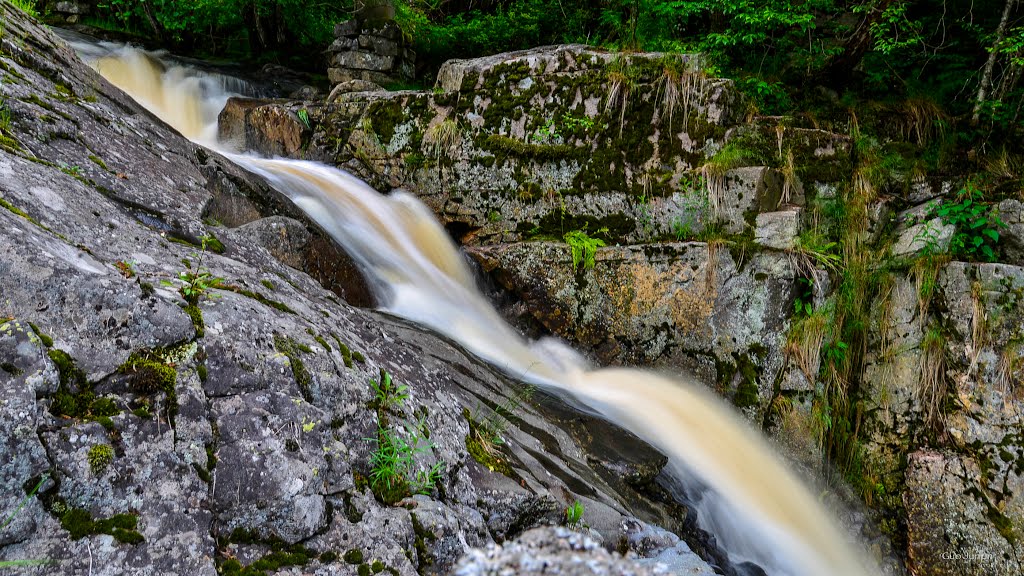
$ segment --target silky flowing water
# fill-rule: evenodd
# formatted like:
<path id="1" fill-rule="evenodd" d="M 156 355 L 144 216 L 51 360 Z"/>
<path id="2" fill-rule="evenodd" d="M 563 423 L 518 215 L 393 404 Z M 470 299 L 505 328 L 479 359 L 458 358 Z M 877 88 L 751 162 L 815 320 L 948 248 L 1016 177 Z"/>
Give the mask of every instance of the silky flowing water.
<path id="1" fill-rule="evenodd" d="M 217 115 L 231 94 L 240 88 L 237 79 L 205 72 L 161 59 L 161 55 L 123 45 L 72 41 L 81 56 L 102 75 L 185 136 L 220 153 L 262 177 L 316 221 L 356 260 L 384 309 L 450 337 L 472 353 L 510 375 L 571 398 L 650 443 L 670 457 L 666 470 L 680 495 L 687 492 L 698 513 L 698 523 L 712 534 L 734 562 L 752 561 L 773 576 L 864 576 L 877 573 L 855 544 L 845 537 L 819 502 L 774 453 L 766 441 L 727 406 L 696 382 L 627 369 L 591 369 L 563 345 L 551 341 L 529 342 L 507 325 L 482 295 L 461 253 L 427 207 L 412 195 L 400 191 L 385 196 L 343 170 L 312 162 L 277 158 L 270 159 L 227 149 L 217 141 Z"/>

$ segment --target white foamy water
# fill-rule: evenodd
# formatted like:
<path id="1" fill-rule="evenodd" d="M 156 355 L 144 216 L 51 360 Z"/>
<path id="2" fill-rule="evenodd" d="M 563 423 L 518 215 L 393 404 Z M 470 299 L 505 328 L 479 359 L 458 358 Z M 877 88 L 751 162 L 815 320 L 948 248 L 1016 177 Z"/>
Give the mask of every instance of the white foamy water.
<path id="1" fill-rule="evenodd" d="M 751 561 L 773 576 L 868 576 L 877 572 L 845 537 L 817 500 L 774 453 L 766 441 L 729 407 L 697 383 L 630 369 L 589 369 L 572 353 L 551 342 L 529 343 L 506 324 L 479 291 L 464 258 L 429 210 L 417 198 L 401 191 L 384 196 L 349 173 L 317 163 L 279 158 L 269 159 L 225 150 L 216 141 L 216 116 L 236 86 L 230 79 L 162 61 L 159 55 L 124 46 L 73 42 L 76 49 L 100 73 L 185 136 L 218 151 L 268 181 L 325 229 L 359 264 L 384 309 L 440 332 L 509 374 L 574 399 L 655 446 L 670 458 L 667 470 L 681 493 L 686 485 L 706 486 L 696 504 L 699 525 L 713 534 L 734 562 Z"/>

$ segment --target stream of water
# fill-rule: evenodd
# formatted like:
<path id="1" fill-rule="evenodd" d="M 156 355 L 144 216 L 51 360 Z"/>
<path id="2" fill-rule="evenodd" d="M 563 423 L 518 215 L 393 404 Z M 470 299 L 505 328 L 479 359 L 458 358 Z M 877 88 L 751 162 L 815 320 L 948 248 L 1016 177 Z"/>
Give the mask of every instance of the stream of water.
<path id="1" fill-rule="evenodd" d="M 162 60 L 161 56 L 123 45 L 72 41 L 81 56 L 102 75 L 189 139 L 219 152 L 268 181 L 316 221 L 357 261 L 384 309 L 449 336 L 471 352 L 513 376 L 571 396 L 614 423 L 629 430 L 669 456 L 667 470 L 681 491 L 691 480 L 705 487 L 695 505 L 700 526 L 712 533 L 733 562 L 754 562 L 772 576 L 868 576 L 877 572 L 854 543 L 844 536 L 818 501 L 774 453 L 766 441 L 727 406 L 697 383 L 630 369 L 590 369 L 573 353 L 552 342 L 528 342 L 505 323 L 478 289 L 463 256 L 427 207 L 412 195 L 400 191 L 385 196 L 343 170 L 312 162 L 278 158 L 269 159 L 228 150 L 217 142 L 217 115 L 231 94 L 240 90 L 238 80 Z"/>

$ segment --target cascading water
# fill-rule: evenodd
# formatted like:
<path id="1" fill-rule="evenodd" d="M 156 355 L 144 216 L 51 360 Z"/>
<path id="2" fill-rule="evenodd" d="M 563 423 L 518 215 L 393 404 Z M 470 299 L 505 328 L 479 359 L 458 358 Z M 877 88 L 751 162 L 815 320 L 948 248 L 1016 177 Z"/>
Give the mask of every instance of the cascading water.
<path id="1" fill-rule="evenodd" d="M 655 446 L 671 459 L 666 470 L 683 493 L 684 486 L 703 486 L 696 506 L 700 525 L 713 534 L 734 562 L 752 561 L 773 576 L 865 576 L 876 572 L 843 536 L 813 496 L 776 457 L 765 441 L 720 401 L 695 383 L 677 382 L 642 371 L 623 369 L 590 370 L 573 354 L 549 343 L 529 344 L 507 325 L 478 291 L 464 259 L 430 211 L 414 197 L 400 191 L 385 197 L 348 173 L 321 164 L 287 159 L 269 159 L 225 150 L 216 141 L 217 115 L 231 93 L 230 81 L 179 65 L 163 63 L 157 55 L 129 47 L 73 41 L 74 48 L 101 74 L 188 138 L 214 149 L 266 179 L 317 222 L 357 260 L 385 309 L 445 334 L 509 374 L 573 398 Z"/>

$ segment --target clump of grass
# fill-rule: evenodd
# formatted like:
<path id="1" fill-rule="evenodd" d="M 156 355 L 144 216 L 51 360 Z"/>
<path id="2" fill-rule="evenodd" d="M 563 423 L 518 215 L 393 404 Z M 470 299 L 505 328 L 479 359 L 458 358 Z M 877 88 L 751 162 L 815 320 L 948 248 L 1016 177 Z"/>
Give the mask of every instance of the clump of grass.
<path id="1" fill-rule="evenodd" d="M 786 351 L 803 374 L 809 383 L 815 383 L 820 363 L 820 354 L 828 326 L 829 314 L 824 310 L 819 309 L 814 311 L 806 317 L 801 319 L 794 324 L 788 335 Z"/>
<path id="2" fill-rule="evenodd" d="M 440 480 L 443 469 L 443 462 L 438 462 L 428 469 L 421 468 L 417 461 L 418 457 L 431 451 L 433 446 L 425 437 L 421 427 L 415 427 L 407 424 L 405 430 L 408 438 L 385 427 L 379 427 L 377 437 L 365 440 L 375 443 L 376 447 L 370 458 L 370 487 L 379 500 L 391 506 L 411 494 L 428 494 L 433 486 Z"/>
<path id="3" fill-rule="evenodd" d="M 681 107 L 684 119 L 688 118 L 694 95 L 699 99 L 703 97 L 705 84 L 707 79 L 706 75 L 698 71 L 692 70 L 688 62 L 673 55 L 666 55 L 660 61 L 662 68 L 662 73 L 657 82 L 658 118 L 662 119 L 668 115 L 668 130 L 672 130 L 674 112 L 676 108 Z"/>
<path id="4" fill-rule="evenodd" d="M 457 122 L 451 119 L 445 119 L 429 127 L 425 132 L 423 136 L 423 145 L 427 152 L 435 158 L 439 158 L 443 155 L 451 157 L 457 150 L 462 137 Z"/>
<path id="5" fill-rule="evenodd" d="M 790 203 L 792 194 L 795 189 L 797 180 L 795 163 L 793 151 L 789 150 L 786 156 L 785 162 L 779 170 L 783 176 L 783 182 L 782 191 L 779 203 L 780 206 Z"/>
<path id="6" fill-rule="evenodd" d="M 713 220 L 718 221 L 722 215 L 722 200 L 726 187 L 726 173 L 731 170 L 747 164 L 752 158 L 752 154 L 741 146 L 735 143 L 728 143 L 696 170 L 703 179 L 706 187 L 709 205 Z"/>
<path id="7" fill-rule="evenodd" d="M 492 456 L 496 455 L 498 447 L 504 443 L 504 435 L 510 424 L 510 419 L 521 406 L 532 398 L 536 390 L 535 386 L 527 386 L 521 391 L 512 395 L 486 415 L 481 417 L 481 410 L 477 409 L 476 414 L 467 417 L 470 423 L 471 435 L 484 451 Z"/>
<path id="8" fill-rule="evenodd" d="M 573 529 L 577 529 L 583 525 L 584 505 L 579 500 L 575 500 L 572 505 L 568 506 L 565 510 L 564 515 L 566 526 Z"/>
<path id="9" fill-rule="evenodd" d="M 943 138 L 949 122 L 949 117 L 941 107 L 934 100 L 919 97 L 907 99 L 903 102 L 897 115 L 901 137 L 906 140 L 915 140 L 919 145 L 926 146 L 932 142 Z"/>
<path id="10" fill-rule="evenodd" d="M 933 255 L 927 255 L 915 261 L 910 269 L 914 279 L 918 297 L 918 319 L 921 326 L 926 322 L 932 297 L 937 283 L 938 272 L 949 258 Z"/>
<path id="11" fill-rule="evenodd" d="M 19 503 L 13 512 L 11 512 L 0 526 L 0 533 L 2 533 L 13 521 L 17 514 L 21 511 L 31 498 L 35 496 L 49 477 L 47 474 L 43 474 L 40 480 Z M 9 560 L 7 561 L 0 561 L 0 568 L 10 568 L 40 565 L 49 563 L 49 560 Z"/>
<path id="12" fill-rule="evenodd" d="M 629 105 L 631 95 L 637 84 L 639 71 L 631 65 L 627 58 L 618 56 L 610 62 L 607 72 L 608 91 L 606 99 L 606 112 L 613 112 L 617 110 L 620 116 L 619 120 L 620 126 L 619 137 L 622 137 L 625 115 Z"/>
<path id="13" fill-rule="evenodd" d="M 945 372 L 945 338 L 938 326 L 933 326 L 926 332 L 922 341 L 921 372 L 917 395 L 921 408 L 924 421 L 935 430 L 941 430 L 944 420 L 943 405 L 947 392 L 947 384 Z"/>

